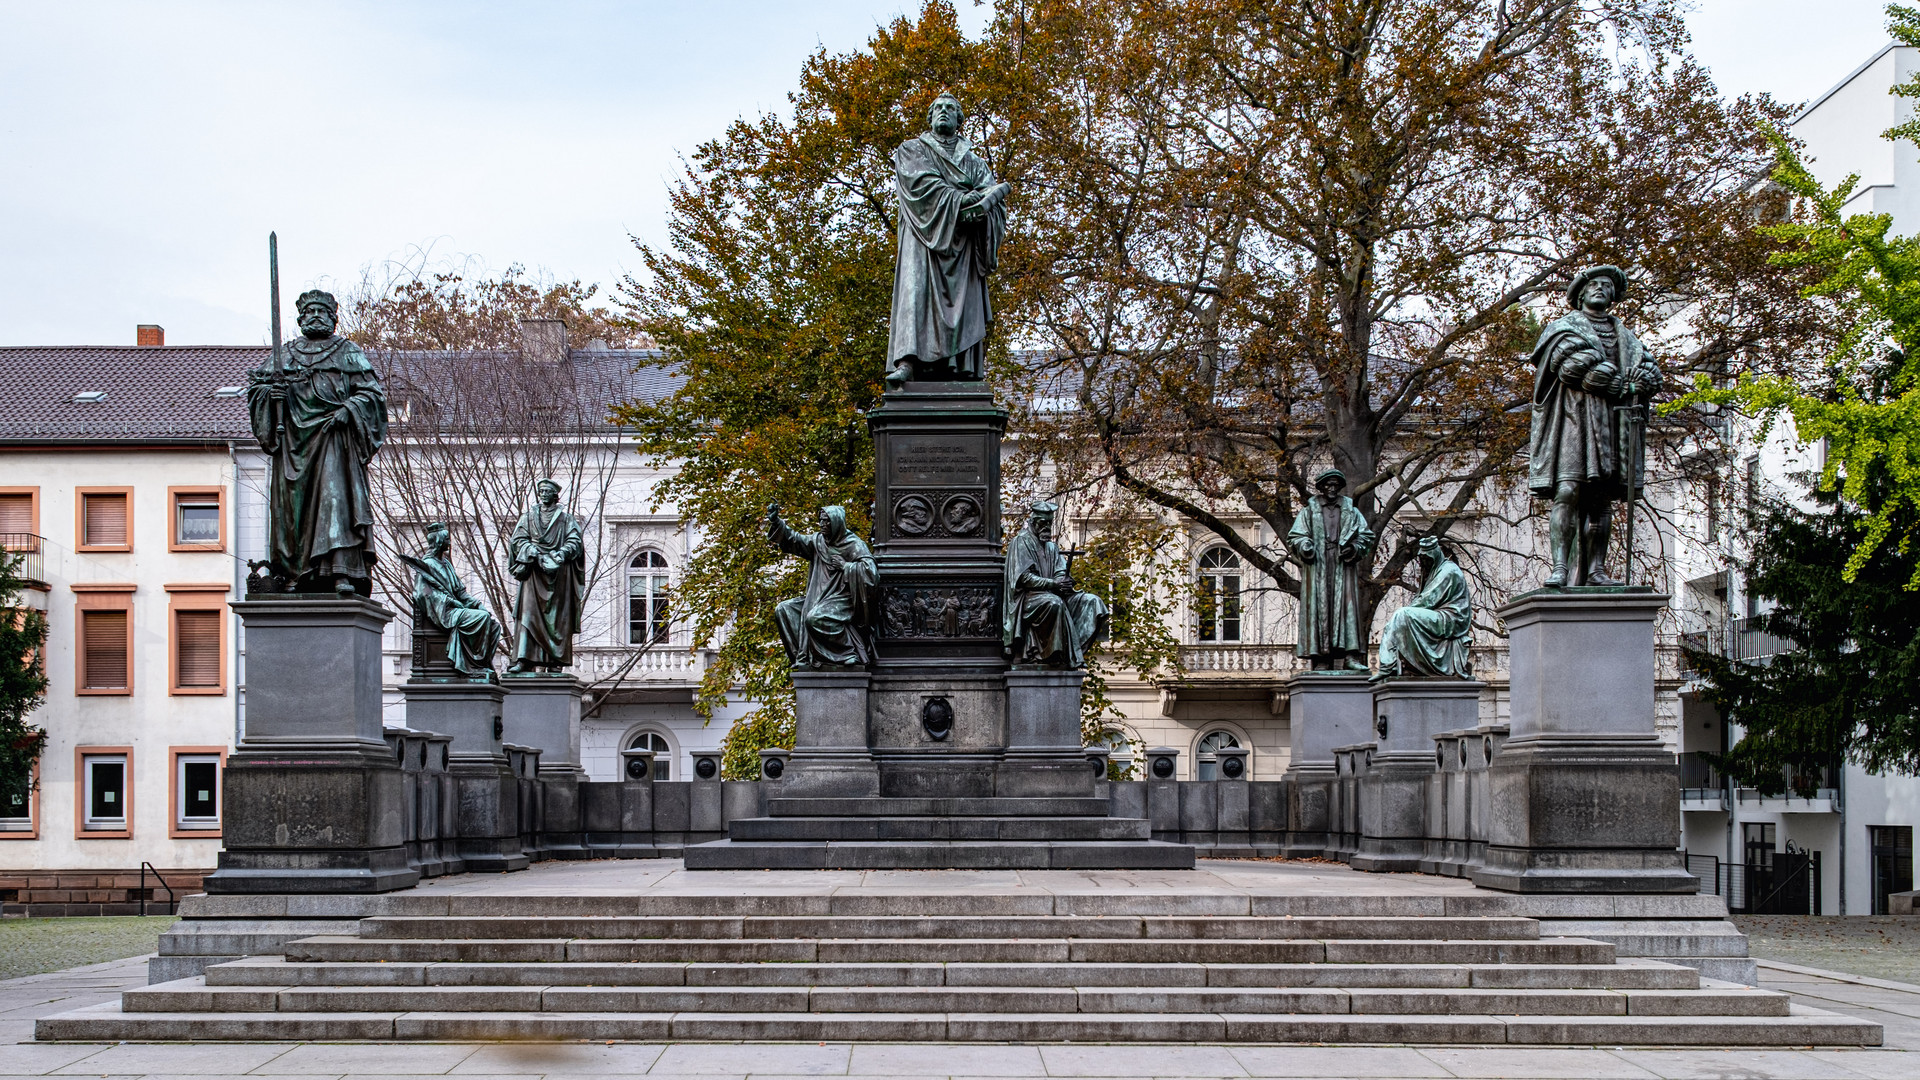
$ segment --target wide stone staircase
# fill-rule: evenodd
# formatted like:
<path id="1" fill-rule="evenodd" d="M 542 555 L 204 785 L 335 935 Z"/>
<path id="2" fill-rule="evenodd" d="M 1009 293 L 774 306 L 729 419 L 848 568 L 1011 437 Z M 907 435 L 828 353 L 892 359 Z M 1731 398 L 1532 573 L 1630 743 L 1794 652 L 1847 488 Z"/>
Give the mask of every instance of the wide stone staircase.
<path id="1" fill-rule="evenodd" d="M 1115 815 L 1107 798 L 775 798 L 768 799 L 768 816 L 731 820 L 727 839 L 686 847 L 684 855 L 688 869 L 1076 869 L 1090 868 L 1192 869 L 1196 855 L 1192 845 L 1153 841 L 1148 817 Z"/>
<path id="2" fill-rule="evenodd" d="M 1791 1005 L 1786 995 L 1702 977 L 1694 967 L 1620 955 L 1614 942 L 1542 932 L 1541 919 L 1502 914 L 1527 898 L 1091 893 L 1073 894 L 905 893 L 439 897 L 415 906 L 424 896 L 373 904 L 389 913 L 337 920 L 339 932 L 296 936 L 299 900 L 341 912 L 388 898 L 223 898 L 269 916 L 251 941 L 284 934 L 271 953 L 211 963 L 202 974 L 127 991 L 120 1001 L 38 1020 L 38 1038 L 77 1040 L 756 1040 L 1278 1042 L 1673 1045 L 1878 1045 L 1878 1024 Z M 206 940 L 235 940 L 238 932 L 206 919 Z"/>

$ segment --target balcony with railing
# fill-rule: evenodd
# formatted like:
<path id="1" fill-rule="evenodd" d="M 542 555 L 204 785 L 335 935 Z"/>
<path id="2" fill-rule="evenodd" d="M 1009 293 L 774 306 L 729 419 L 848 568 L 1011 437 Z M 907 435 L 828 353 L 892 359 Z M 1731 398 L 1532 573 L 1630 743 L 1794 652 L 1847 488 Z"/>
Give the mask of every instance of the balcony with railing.
<path id="1" fill-rule="evenodd" d="M 1680 644 L 1683 649 L 1747 663 L 1762 663 L 1774 656 L 1798 649 L 1792 641 L 1766 632 L 1762 629 L 1763 617 L 1730 619 L 1722 625 L 1680 635 Z M 1681 662 L 1687 674 L 1699 674 L 1698 670 L 1688 663 L 1683 653 Z"/>
<path id="2" fill-rule="evenodd" d="M 14 571 L 15 576 L 34 586 L 44 587 L 47 583 L 45 575 L 43 550 L 45 545 L 43 538 L 31 533 L 0 533 L 0 547 L 9 557 L 19 559 L 19 564 Z"/>
<path id="3" fill-rule="evenodd" d="M 1681 792 L 1681 810 L 1686 811 L 1725 811 L 1727 804 L 1727 795 L 1723 778 L 1702 753 L 1681 753 L 1678 758 Z"/>
<path id="4" fill-rule="evenodd" d="M 684 646 L 660 643 L 649 646 L 576 646 L 571 672 L 584 682 L 593 683 L 618 677 L 619 683 L 692 683 L 701 680 L 712 655 L 711 650 L 691 650 Z"/>
<path id="5" fill-rule="evenodd" d="M 1269 676 L 1277 680 L 1285 680 L 1294 670 L 1294 647 L 1290 644 L 1206 643 L 1179 647 L 1182 665 L 1189 676 L 1222 677 Z"/>

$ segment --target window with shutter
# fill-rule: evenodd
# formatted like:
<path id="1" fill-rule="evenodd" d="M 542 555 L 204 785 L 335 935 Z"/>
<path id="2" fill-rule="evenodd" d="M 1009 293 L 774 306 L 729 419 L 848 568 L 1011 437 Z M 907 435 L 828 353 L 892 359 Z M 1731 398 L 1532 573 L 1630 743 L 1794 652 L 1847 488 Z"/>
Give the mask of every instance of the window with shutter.
<path id="1" fill-rule="evenodd" d="M 128 496 L 123 493 L 103 493 L 82 495 L 81 546 L 91 548 L 123 548 L 129 546 L 129 525 Z"/>
<path id="2" fill-rule="evenodd" d="M 0 546 L 7 550 L 22 551 L 38 550 L 35 535 L 37 530 L 34 518 L 34 495 L 22 492 L 0 493 Z"/>
<path id="3" fill-rule="evenodd" d="M 221 612 L 214 610 L 176 610 L 175 661 L 176 685 L 183 688 L 216 688 L 222 686 L 221 657 Z"/>
<path id="4" fill-rule="evenodd" d="M 82 665 L 83 689 L 125 689 L 129 687 L 129 663 L 128 646 L 129 614 L 126 610 L 90 610 L 81 612 L 84 657 Z"/>

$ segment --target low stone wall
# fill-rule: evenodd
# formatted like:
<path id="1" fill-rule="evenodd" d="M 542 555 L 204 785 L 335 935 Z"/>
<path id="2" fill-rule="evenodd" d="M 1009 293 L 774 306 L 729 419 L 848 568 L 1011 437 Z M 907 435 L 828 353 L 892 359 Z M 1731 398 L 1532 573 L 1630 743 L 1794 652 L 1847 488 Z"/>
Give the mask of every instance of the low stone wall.
<path id="1" fill-rule="evenodd" d="M 202 882 L 211 869 L 167 869 L 145 874 L 144 883 L 138 867 L 131 869 L 21 871 L 0 871 L 0 917 L 63 917 L 173 914 L 168 889 L 178 901 L 202 890 Z"/>

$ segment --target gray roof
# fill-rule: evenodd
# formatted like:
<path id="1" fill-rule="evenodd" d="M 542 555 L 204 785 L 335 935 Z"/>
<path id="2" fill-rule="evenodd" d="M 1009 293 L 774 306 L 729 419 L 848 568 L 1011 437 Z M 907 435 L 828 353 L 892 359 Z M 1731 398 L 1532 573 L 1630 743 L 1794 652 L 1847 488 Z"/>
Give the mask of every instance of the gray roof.
<path id="1" fill-rule="evenodd" d="M 201 444 L 253 441 L 244 397 L 216 397 L 220 388 L 244 386 L 246 371 L 262 364 L 270 354 L 266 346 L 0 346 L 0 444 L 178 443 Z M 569 354 L 579 385 L 607 394 L 606 400 L 656 400 L 674 391 L 683 380 L 658 366 L 634 370 L 641 360 L 657 357 L 655 351 L 576 349 Z M 437 354 L 421 352 L 383 354 L 375 350 L 369 357 L 381 372 L 432 362 Z M 105 392 L 99 401 L 76 401 L 76 394 Z"/>

